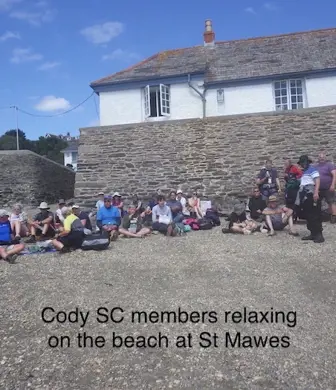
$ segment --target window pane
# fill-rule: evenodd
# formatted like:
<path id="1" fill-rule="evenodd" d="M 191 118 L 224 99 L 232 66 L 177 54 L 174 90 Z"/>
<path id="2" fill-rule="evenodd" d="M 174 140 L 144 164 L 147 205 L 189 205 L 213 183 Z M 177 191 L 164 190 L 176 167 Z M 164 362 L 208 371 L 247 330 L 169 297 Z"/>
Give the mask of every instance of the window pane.
<path id="1" fill-rule="evenodd" d="M 292 103 L 296 103 L 297 101 L 297 97 L 296 96 L 292 96 L 291 101 L 292 99 Z"/>
<path id="2" fill-rule="evenodd" d="M 299 103 L 298 106 L 298 108 L 303 108 L 303 103 Z"/>
<path id="3" fill-rule="evenodd" d="M 283 105 L 283 110 L 288 110 L 288 109 L 287 105 Z"/>
<path id="4" fill-rule="evenodd" d="M 280 105 L 281 103 L 281 99 L 282 98 L 278 97 L 276 98 L 275 99 L 276 105 Z"/>
<path id="5" fill-rule="evenodd" d="M 290 83 L 290 87 L 296 87 L 296 81 L 295 80 L 291 80 Z"/>
<path id="6" fill-rule="evenodd" d="M 291 94 L 294 95 L 297 93 L 296 88 L 291 88 Z"/>
<path id="7" fill-rule="evenodd" d="M 287 97 L 282 97 L 281 100 L 282 100 L 282 104 L 286 104 L 287 102 Z"/>
<path id="8" fill-rule="evenodd" d="M 302 94 L 303 92 L 301 87 L 299 88 L 297 88 L 297 94 L 303 95 Z"/>
<path id="9" fill-rule="evenodd" d="M 298 87 L 302 87 L 302 80 L 296 80 L 296 86 Z"/>
<path id="10" fill-rule="evenodd" d="M 292 104 L 292 109 L 297 109 L 297 105 L 296 104 Z"/>
<path id="11" fill-rule="evenodd" d="M 297 98 L 298 100 L 297 101 L 301 103 L 303 102 L 303 96 L 298 96 Z"/>
<path id="12" fill-rule="evenodd" d="M 287 89 L 281 89 L 281 94 L 282 96 L 286 96 L 287 94 Z"/>
<path id="13" fill-rule="evenodd" d="M 276 89 L 280 89 L 280 82 L 275 82 L 274 85 L 275 90 Z"/>
<path id="14" fill-rule="evenodd" d="M 287 85 L 286 81 L 282 81 L 281 84 L 281 88 L 283 88 L 287 89 Z"/>
<path id="15" fill-rule="evenodd" d="M 280 96 L 280 90 L 278 89 L 276 90 L 275 91 L 275 96 L 278 97 Z"/>

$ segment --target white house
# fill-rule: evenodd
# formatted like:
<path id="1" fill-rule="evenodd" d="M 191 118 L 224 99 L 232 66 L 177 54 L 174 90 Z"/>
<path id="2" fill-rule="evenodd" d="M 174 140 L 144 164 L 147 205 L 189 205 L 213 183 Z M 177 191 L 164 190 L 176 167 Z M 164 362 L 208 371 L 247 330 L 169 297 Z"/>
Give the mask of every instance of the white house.
<path id="1" fill-rule="evenodd" d="M 65 149 L 61 151 L 64 155 L 64 165 L 67 166 L 71 166 L 76 172 L 77 170 L 78 148 L 78 139 L 73 139 L 73 136 L 72 139 L 67 141 L 69 146 Z"/>
<path id="2" fill-rule="evenodd" d="M 204 45 L 161 52 L 127 69 L 94 82 L 90 85 L 99 96 L 100 108 L 100 126 L 156 121 L 209 117 L 214 116 L 302 109 L 336 104 L 336 28 L 266 37 L 229 41 L 216 42 L 211 21 L 207 20 L 204 35 Z"/>

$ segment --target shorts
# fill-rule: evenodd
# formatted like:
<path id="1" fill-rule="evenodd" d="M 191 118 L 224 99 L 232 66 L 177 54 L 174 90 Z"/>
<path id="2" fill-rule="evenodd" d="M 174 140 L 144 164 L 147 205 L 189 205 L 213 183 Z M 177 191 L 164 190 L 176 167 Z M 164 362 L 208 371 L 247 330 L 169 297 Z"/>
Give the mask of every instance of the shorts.
<path id="1" fill-rule="evenodd" d="M 335 191 L 325 190 L 321 190 L 320 189 L 319 194 L 321 200 L 325 199 L 325 200 L 328 205 L 332 205 L 332 204 L 336 203 L 336 200 Z"/>
<path id="2" fill-rule="evenodd" d="M 54 229 L 50 227 L 49 227 L 45 235 L 45 237 L 51 238 L 54 237 L 55 233 Z M 36 236 L 38 237 L 42 235 L 42 231 L 40 229 L 36 228 Z"/>
<path id="3" fill-rule="evenodd" d="M 118 226 L 116 225 L 103 225 L 102 228 L 105 231 L 118 231 Z"/>
<path id="4" fill-rule="evenodd" d="M 80 231 L 73 231 L 75 232 L 70 232 L 68 235 L 59 237 L 57 240 L 58 241 L 62 243 L 66 248 L 75 248 L 77 249 L 81 247 L 84 240 L 84 233 Z"/>

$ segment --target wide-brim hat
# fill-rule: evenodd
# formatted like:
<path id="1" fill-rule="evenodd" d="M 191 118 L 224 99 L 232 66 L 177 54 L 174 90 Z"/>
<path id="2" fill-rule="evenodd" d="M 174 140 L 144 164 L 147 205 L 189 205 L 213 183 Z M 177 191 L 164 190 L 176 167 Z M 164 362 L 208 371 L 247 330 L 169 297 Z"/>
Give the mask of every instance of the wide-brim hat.
<path id="1" fill-rule="evenodd" d="M 300 165 L 303 163 L 306 163 L 311 164 L 312 162 L 312 160 L 307 156 L 309 155 L 301 155 L 298 162 L 296 163 Z"/>
<path id="2" fill-rule="evenodd" d="M 39 206 L 39 209 L 44 210 L 50 209 L 50 208 L 46 202 L 41 202 Z"/>
<path id="3" fill-rule="evenodd" d="M 270 197 L 269 195 L 268 202 L 276 202 L 278 200 L 276 196 L 275 195 L 271 195 Z"/>
<path id="4" fill-rule="evenodd" d="M 116 192 L 111 196 L 114 197 L 121 197 L 121 195 L 117 192 Z"/>

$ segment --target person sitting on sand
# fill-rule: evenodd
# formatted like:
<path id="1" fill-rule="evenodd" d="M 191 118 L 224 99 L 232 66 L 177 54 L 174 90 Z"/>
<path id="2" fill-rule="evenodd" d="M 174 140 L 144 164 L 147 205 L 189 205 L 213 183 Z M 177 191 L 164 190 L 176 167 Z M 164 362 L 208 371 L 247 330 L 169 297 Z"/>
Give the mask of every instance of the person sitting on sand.
<path id="1" fill-rule="evenodd" d="M 243 234 L 247 235 L 252 233 L 257 230 L 258 230 L 259 226 L 254 220 L 248 220 L 243 204 L 237 204 L 234 206 L 234 210 L 230 215 L 228 219 L 229 220 L 229 224 L 227 228 L 223 228 L 222 231 L 224 233 L 234 233 Z"/>
<path id="2" fill-rule="evenodd" d="M 51 210 L 46 202 L 41 202 L 40 207 L 39 205 L 40 212 L 33 217 L 33 221 L 29 223 L 31 231 L 31 237 L 25 242 L 30 243 L 36 243 L 36 236 L 40 237 L 41 240 L 54 237 L 55 233 L 55 229 L 53 224 L 54 220 L 54 216 L 52 212 L 48 211 Z"/>
<path id="3" fill-rule="evenodd" d="M 18 254 L 24 250 L 24 244 L 17 242 L 14 237 L 9 219 L 9 213 L 5 210 L 1 209 L 0 212 L 0 258 L 10 263 L 14 263 L 16 258 Z"/>
<path id="4" fill-rule="evenodd" d="M 284 206 L 279 206 L 277 203 L 277 198 L 275 195 L 271 195 L 268 199 L 267 206 L 263 211 L 263 216 L 264 214 L 266 218 L 266 225 L 269 230 L 268 235 L 271 236 L 275 235 L 275 231 L 280 231 L 284 229 L 288 224 L 289 228 L 289 234 L 295 236 L 299 235 L 294 229 L 293 214 L 293 210 Z"/>
<path id="5" fill-rule="evenodd" d="M 141 238 L 151 233 L 151 229 L 143 225 L 143 221 L 145 216 L 145 211 L 138 215 L 138 210 L 133 204 L 128 208 L 128 212 L 122 219 L 121 225 L 119 229 L 119 234 L 120 234 L 126 237 Z"/>
<path id="6" fill-rule="evenodd" d="M 29 235 L 28 218 L 27 214 L 23 210 L 23 208 L 21 204 L 18 203 L 13 206 L 13 211 L 10 217 L 11 228 L 13 233 L 14 233 L 17 238 L 30 236 Z"/>
<path id="7" fill-rule="evenodd" d="M 55 239 L 52 240 L 52 244 L 58 251 L 62 252 L 66 252 L 72 249 L 79 249 L 83 243 L 84 237 L 84 227 L 80 219 L 76 215 L 72 213 L 72 209 L 68 207 L 62 207 L 62 214 L 64 217 L 63 227 L 60 227 L 60 233 L 56 235 Z"/>
<path id="8" fill-rule="evenodd" d="M 118 239 L 118 228 L 120 224 L 120 210 L 116 207 L 112 206 L 112 196 L 104 196 L 104 206 L 99 209 L 97 215 L 97 225 L 100 230 L 107 231 L 110 235 L 112 241 Z"/>
<path id="9" fill-rule="evenodd" d="M 162 194 L 157 197 L 157 205 L 153 207 L 152 212 L 152 220 L 153 222 L 152 227 L 154 231 L 157 231 L 168 236 L 175 236 L 176 234 L 173 224 L 172 213 L 170 207 L 166 205 L 165 198 Z"/>
<path id="10" fill-rule="evenodd" d="M 200 205 L 200 200 L 196 191 L 195 190 L 192 194 L 192 195 L 188 200 L 188 208 L 190 212 L 190 216 L 193 218 L 202 218 L 203 216 Z"/>

